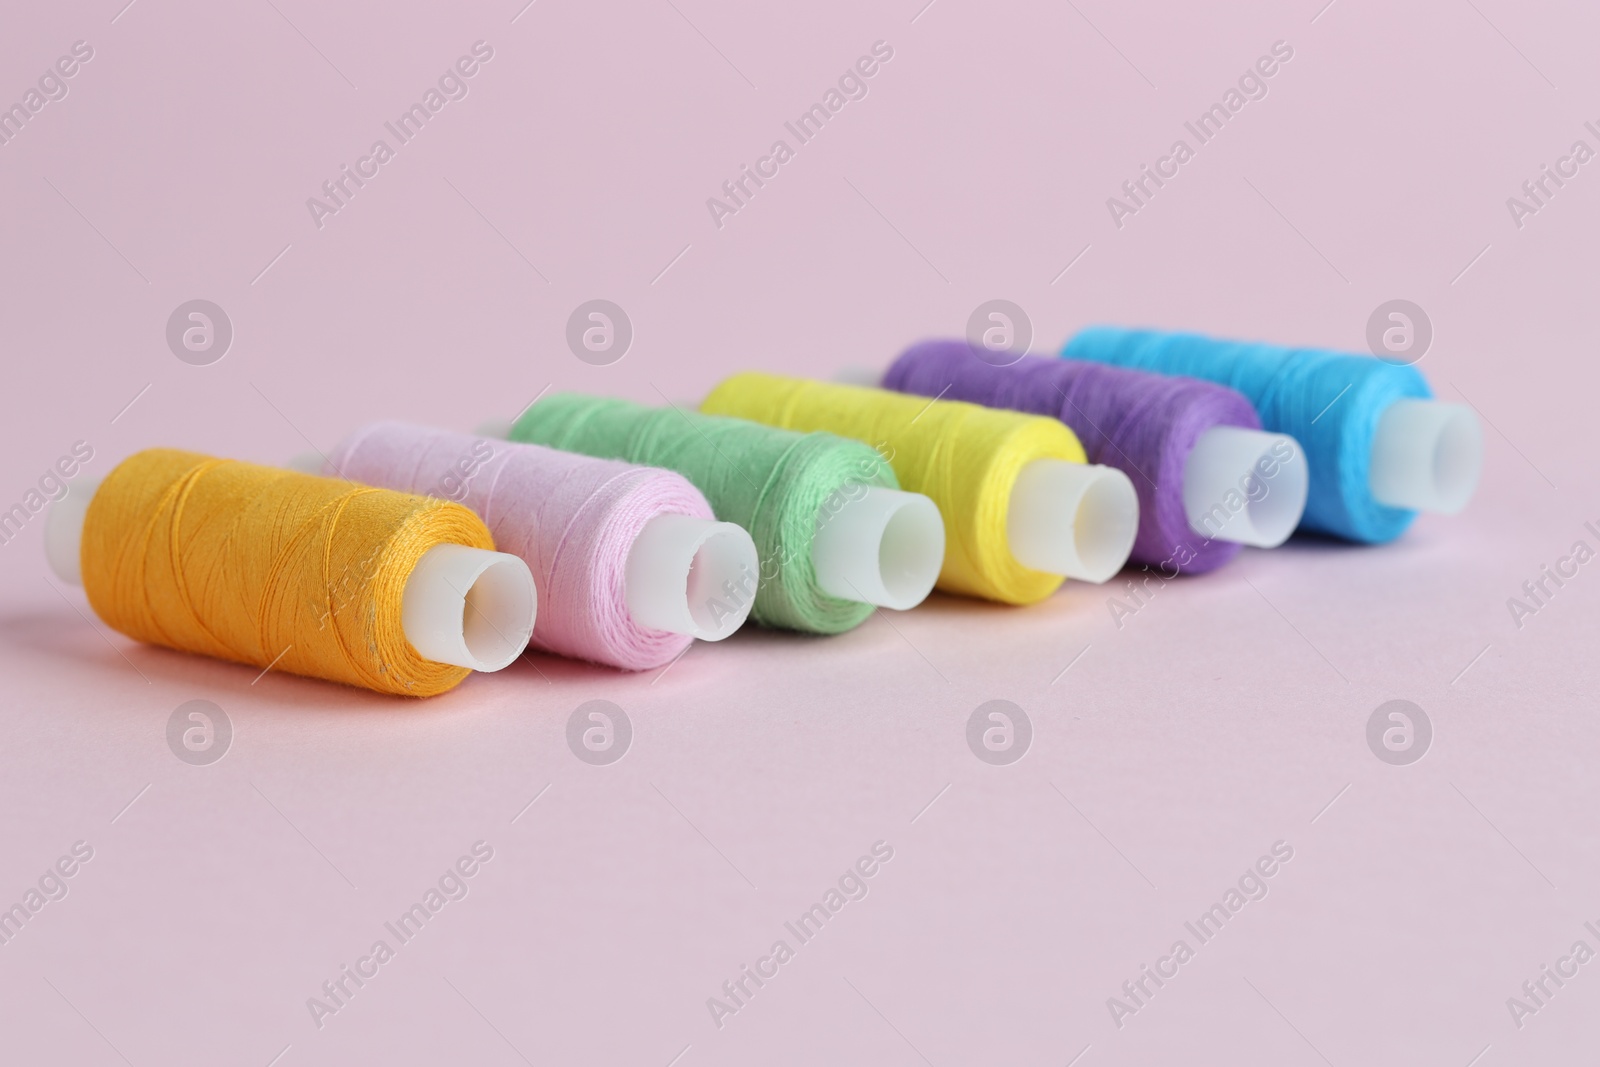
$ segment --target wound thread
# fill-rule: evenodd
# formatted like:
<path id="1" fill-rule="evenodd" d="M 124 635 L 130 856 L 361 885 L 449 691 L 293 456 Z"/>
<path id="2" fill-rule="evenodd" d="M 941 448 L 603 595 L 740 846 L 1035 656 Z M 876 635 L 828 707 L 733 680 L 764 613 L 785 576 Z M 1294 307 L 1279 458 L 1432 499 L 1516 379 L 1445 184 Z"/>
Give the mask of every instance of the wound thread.
<path id="1" fill-rule="evenodd" d="M 1097 326 L 1082 330 L 1065 345 L 1061 356 L 1144 370 L 1200 378 L 1236 389 L 1254 404 L 1265 430 L 1292 436 L 1304 449 L 1310 474 L 1308 499 L 1300 527 L 1368 544 L 1388 542 L 1400 536 L 1416 517 L 1415 511 L 1382 505 L 1373 496 L 1370 485 L 1372 447 L 1380 416 L 1396 399 L 1431 399 L 1432 391 L 1416 367 L 1388 363 L 1376 358 L 1319 349 L 1294 349 L 1269 344 L 1216 340 L 1196 334 Z"/>
<path id="2" fill-rule="evenodd" d="M 840 633 L 858 626 L 873 612 L 872 605 L 830 596 L 819 587 L 811 555 L 819 514 L 852 498 L 857 485 L 899 488 L 893 471 L 870 447 L 832 435 L 789 433 L 737 419 L 717 418 L 672 408 L 654 409 L 626 401 L 563 393 L 542 397 L 512 425 L 511 440 L 677 471 L 705 495 L 718 519 L 746 528 L 762 561 L 752 618 L 764 625 L 822 634 Z"/>
<path id="3" fill-rule="evenodd" d="M 402 630 L 402 599 L 407 579 L 425 552 L 441 543 L 493 550 L 491 533 L 471 511 L 457 504 L 171 449 L 149 449 L 127 458 L 108 475 L 91 500 L 84 523 L 80 555 L 84 588 L 92 608 L 107 625 L 138 641 L 398 695 L 429 696 L 450 690 L 471 671 L 421 658 Z"/>
<path id="4" fill-rule="evenodd" d="M 681 515 L 710 520 L 713 512 L 703 496 L 684 477 L 669 471 L 573 454 L 535 445 L 497 441 L 397 422 L 380 422 L 351 434 L 327 457 L 332 467 L 350 479 L 387 488 L 455 500 L 483 517 L 501 551 L 519 555 L 533 572 L 540 606 L 530 644 L 547 652 L 630 670 L 645 670 L 668 663 L 692 643 L 693 637 L 642 626 L 634 621 L 627 606 L 625 575 L 629 553 L 645 524 L 661 514 Z M 731 598 L 753 595 L 756 575 L 749 575 L 749 588 L 726 593 Z"/>
<path id="5" fill-rule="evenodd" d="M 929 496 L 939 508 L 946 528 L 946 553 L 938 584 L 942 590 L 1014 604 L 1029 604 L 1046 598 L 1060 586 L 1064 577 L 1023 567 L 1010 552 L 1007 529 L 1011 492 L 1024 466 L 1035 459 L 1051 458 L 1084 463 L 1084 449 L 1069 429 L 1057 420 L 986 408 L 958 401 L 928 400 L 889 391 L 746 372 L 725 380 L 706 398 L 701 410 L 801 431 L 828 431 L 869 443 L 884 452 L 906 490 Z"/>
<path id="6" fill-rule="evenodd" d="M 1242 545 L 1201 535 L 1190 526 L 1183 498 L 1184 474 L 1188 458 L 1201 434 L 1217 425 L 1259 429 L 1261 423 L 1249 401 L 1236 391 L 1199 379 L 1149 374 L 1084 361 L 1027 356 L 1003 367 L 989 362 L 965 340 L 930 340 L 911 346 L 895 360 L 884 376 L 883 387 L 900 392 L 959 400 L 1057 418 L 1075 432 L 1091 463 L 1117 467 L 1130 477 L 1139 498 L 1139 525 L 1130 560 L 1170 573 L 1206 573 L 1236 557 Z"/>

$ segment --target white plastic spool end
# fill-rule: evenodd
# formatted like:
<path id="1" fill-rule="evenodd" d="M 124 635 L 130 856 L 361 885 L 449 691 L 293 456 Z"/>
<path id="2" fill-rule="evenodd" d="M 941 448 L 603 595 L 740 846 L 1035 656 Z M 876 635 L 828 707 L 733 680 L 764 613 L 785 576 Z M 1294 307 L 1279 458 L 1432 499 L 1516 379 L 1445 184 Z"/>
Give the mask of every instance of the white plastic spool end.
<path id="1" fill-rule="evenodd" d="M 1097 583 L 1111 579 L 1126 563 L 1137 533 L 1139 509 L 1136 491 L 1126 474 L 1111 466 L 1079 464 L 1057 459 L 1039 459 L 1024 466 L 1012 490 L 1007 517 L 1007 534 L 1010 550 L 1019 563 L 1031 569 Z"/>
<path id="2" fill-rule="evenodd" d="M 1406 399 L 1394 402 L 1380 416 L 1372 448 L 1369 483 L 1374 499 L 1387 506 L 1447 515 L 1456 514 L 1465 507 L 1476 489 L 1482 466 L 1482 430 L 1476 413 L 1469 406 L 1430 400 Z"/>
<path id="3" fill-rule="evenodd" d="M 80 479 L 69 484 L 66 494 L 51 505 L 46 516 L 44 531 L 45 550 L 48 563 L 57 577 L 64 582 L 74 585 L 82 585 L 81 562 L 81 544 L 83 527 L 89 505 L 100 483 L 98 479 Z"/>
<path id="4" fill-rule="evenodd" d="M 723 640 L 741 627 L 752 608 L 759 579 L 759 555 L 749 534 L 736 524 L 674 514 L 662 514 L 648 520 L 631 546 L 625 569 L 625 602 L 634 621 L 642 626 L 711 641 Z"/>
<path id="5" fill-rule="evenodd" d="M 301 452 L 292 456 L 285 466 L 287 469 L 306 474 L 321 476 L 325 474 L 327 465 L 325 458 L 320 452 Z"/>
<path id="6" fill-rule="evenodd" d="M 422 658 L 485 672 L 501 670 L 520 657 L 533 631 L 538 597 L 531 572 L 524 561 L 513 555 L 454 544 L 441 544 L 425 552 L 407 580 L 402 599 L 402 625 L 406 638 Z"/>
<path id="7" fill-rule="evenodd" d="M 883 370 L 855 364 L 843 366 L 831 376 L 831 381 L 835 383 L 877 388 L 881 387 L 884 376 Z"/>
<path id="8" fill-rule="evenodd" d="M 841 493 L 845 498 L 835 506 L 827 502 L 819 511 L 811 557 L 820 587 L 832 597 L 905 611 L 922 602 L 931 592 L 944 561 L 945 529 L 938 507 L 925 495 L 854 483 Z"/>
<path id="9" fill-rule="evenodd" d="M 1182 497 L 1189 526 L 1197 534 L 1213 539 L 1266 548 L 1281 546 L 1299 524 L 1307 499 L 1310 471 L 1303 451 L 1290 436 L 1231 426 L 1214 426 L 1201 434 L 1185 462 Z M 1251 497 L 1265 487 L 1258 500 Z"/>
<path id="10" fill-rule="evenodd" d="M 505 419 L 490 419 L 481 423 L 474 429 L 473 434 L 478 437 L 496 440 L 509 440 L 514 425 L 513 420 Z"/>

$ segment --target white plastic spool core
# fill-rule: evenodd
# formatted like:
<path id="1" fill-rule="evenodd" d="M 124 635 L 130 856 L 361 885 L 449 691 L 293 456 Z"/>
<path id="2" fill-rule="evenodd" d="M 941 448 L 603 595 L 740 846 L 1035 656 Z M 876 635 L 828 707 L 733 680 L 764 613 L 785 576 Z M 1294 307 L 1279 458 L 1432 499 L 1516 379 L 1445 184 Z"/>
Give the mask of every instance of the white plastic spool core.
<path id="1" fill-rule="evenodd" d="M 51 504 L 46 516 L 44 534 L 46 557 L 53 572 L 63 581 L 73 585 L 82 585 L 81 562 L 81 540 L 83 527 L 89 505 L 100 484 L 100 479 L 80 479 L 69 484 L 66 495 Z"/>
<path id="2" fill-rule="evenodd" d="M 855 483 L 843 489 L 840 502 L 826 502 L 819 510 L 811 557 L 820 587 L 832 597 L 905 611 L 922 602 L 932 590 L 944 561 L 945 531 L 940 513 L 933 501 L 924 495 Z"/>
<path id="3" fill-rule="evenodd" d="M 1380 416 L 1372 448 L 1369 485 L 1375 500 L 1388 506 L 1447 515 L 1458 513 L 1472 499 L 1482 467 L 1482 430 L 1475 412 L 1468 406 L 1429 400 L 1405 399 L 1394 402 Z"/>
<path id="4" fill-rule="evenodd" d="M 1185 462 L 1182 497 L 1189 526 L 1195 533 L 1213 539 L 1271 549 L 1283 543 L 1298 525 L 1306 503 L 1309 484 L 1309 469 L 1303 451 L 1290 436 L 1231 426 L 1215 426 L 1201 434 Z M 1259 499 L 1249 499 L 1264 486 L 1266 491 Z M 1236 509 L 1230 501 L 1240 502 Z"/>
<path id="5" fill-rule="evenodd" d="M 446 543 L 426 551 L 408 579 L 402 598 L 402 628 L 409 643 L 423 658 L 481 671 L 498 671 L 520 656 L 533 630 L 537 596 L 531 572 L 521 559 L 505 554 Z M 98 483 L 81 480 L 72 485 L 66 496 L 51 506 L 45 523 L 45 546 L 48 563 L 60 580 L 80 586 L 82 582 L 80 555 L 84 518 Z"/>
<path id="6" fill-rule="evenodd" d="M 1079 464 L 1057 459 L 1038 459 L 1025 465 L 1011 493 L 1007 518 L 1007 537 L 1012 554 L 1023 567 L 1098 583 L 1113 577 L 1127 561 L 1137 532 L 1139 507 L 1136 490 L 1125 473 L 1109 466 Z"/>
<path id="7" fill-rule="evenodd" d="M 322 476 L 327 465 L 324 456 L 317 452 L 303 452 L 293 455 L 285 465 L 287 469 L 306 474 Z"/>
<path id="8" fill-rule="evenodd" d="M 402 625 L 407 639 L 423 658 L 485 672 L 498 671 L 520 657 L 533 630 L 537 604 L 536 588 L 528 565 L 515 555 L 444 543 L 425 552 L 407 580 L 402 599 Z"/>
<path id="9" fill-rule="evenodd" d="M 749 533 L 735 524 L 675 514 L 661 514 L 649 519 L 631 546 L 625 570 L 625 602 L 634 621 L 642 626 L 716 642 L 729 636 L 742 625 L 752 608 L 758 583 L 759 557 Z"/>
<path id="10" fill-rule="evenodd" d="M 489 419 L 481 423 L 473 432 L 475 436 L 497 440 L 508 440 L 514 424 L 512 420 L 504 419 Z"/>
<path id="11" fill-rule="evenodd" d="M 851 364 L 842 367 L 834 373 L 830 380 L 836 383 L 876 388 L 881 387 L 884 376 L 884 371 L 860 365 Z"/>

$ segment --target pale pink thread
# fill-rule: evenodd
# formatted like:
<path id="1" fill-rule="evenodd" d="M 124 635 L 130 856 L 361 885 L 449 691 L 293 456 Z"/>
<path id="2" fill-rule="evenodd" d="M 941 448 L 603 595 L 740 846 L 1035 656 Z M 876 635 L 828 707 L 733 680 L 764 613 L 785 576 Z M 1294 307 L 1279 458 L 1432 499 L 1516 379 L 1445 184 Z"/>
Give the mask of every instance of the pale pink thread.
<path id="1" fill-rule="evenodd" d="M 329 457 L 332 472 L 359 483 L 456 500 L 477 512 L 491 529 L 498 549 L 522 557 L 532 570 L 538 590 L 537 618 L 530 647 L 630 670 L 650 669 L 669 662 L 690 644 L 692 637 L 639 626 L 632 619 L 625 602 L 625 569 L 629 552 L 638 533 L 650 519 L 665 513 L 712 519 L 712 512 L 703 495 L 681 476 L 668 471 L 396 422 L 373 424 L 347 437 Z"/>

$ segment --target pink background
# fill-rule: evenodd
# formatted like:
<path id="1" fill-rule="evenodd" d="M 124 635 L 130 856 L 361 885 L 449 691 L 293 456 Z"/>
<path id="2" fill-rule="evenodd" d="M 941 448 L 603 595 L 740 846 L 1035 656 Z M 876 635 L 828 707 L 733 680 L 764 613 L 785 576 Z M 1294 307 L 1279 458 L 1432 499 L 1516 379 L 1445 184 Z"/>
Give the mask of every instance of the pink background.
<path id="1" fill-rule="evenodd" d="M 0 1048 L 7 1063 L 282 1063 L 1002 1063 L 1577 1064 L 1600 1007 L 1600 963 L 1589 964 L 1518 1030 L 1504 1002 L 1600 919 L 1593 703 L 1600 577 L 1589 566 L 1519 631 L 1505 602 L 1600 519 L 1593 449 L 1596 164 L 1517 229 L 1504 202 L 1600 118 L 1594 14 L 1579 3 L 1333 2 L 978 4 L 957 0 L 747 5 L 721 0 L 418 4 L 101 0 L 19 7 L 0 36 L 0 102 L 15 99 L 80 38 L 95 56 L 0 154 L 0 293 L 8 348 L 0 507 L 10 507 L 75 440 L 94 446 L 86 477 L 151 444 L 277 463 L 381 416 L 466 428 L 514 412 L 546 386 L 690 402 L 738 367 L 827 375 L 846 364 L 881 364 L 918 336 L 959 333 L 978 302 L 1001 296 L 1027 308 L 1046 351 L 1087 322 L 1143 323 L 1361 350 L 1371 309 L 1399 296 L 1423 305 L 1437 336 L 1421 366 L 1445 399 L 1471 399 L 1487 421 L 1484 485 L 1462 517 L 1422 520 L 1396 545 L 1365 549 L 1302 541 L 1165 590 L 1117 629 L 1104 590 L 1078 584 L 1026 611 L 945 597 L 831 640 L 750 630 L 642 677 L 536 656 L 421 704 L 137 646 L 87 620 L 84 597 L 46 573 L 40 516 L 0 552 L 1 904 L 16 900 L 77 839 L 95 856 L 0 954 Z M 450 904 L 320 1031 L 305 1003 L 480 838 L 495 848 L 464 901 Z M 880 838 L 895 848 L 864 900 L 850 904 L 720 1031 L 704 1004 Z M 1269 87 L 1119 231 L 1104 203 L 1279 39 L 1295 50 Z M 1280 838 L 1296 852 L 1251 905 L 1119 1031 L 1105 1003 Z M 880 39 L 895 50 L 869 87 L 719 231 L 704 203 Z M 480 38 L 495 57 L 341 212 L 316 228 L 305 203 Z M 609 768 L 580 764 L 564 742 L 568 714 L 594 697 L 624 706 L 636 729 L 632 751 Z M 967 715 L 993 697 L 1025 707 L 1037 732 L 1030 752 L 1009 768 L 980 764 L 964 742 Z M 1381 764 L 1364 742 L 1370 712 L 1394 697 L 1421 704 L 1436 729 L 1432 751 L 1409 768 Z M 614 366 L 580 364 L 562 339 L 572 309 L 600 296 L 626 308 L 637 338 Z M 166 317 L 194 297 L 226 308 L 237 336 L 220 363 L 190 367 L 166 348 Z M 166 748 L 167 716 L 191 698 L 221 704 L 237 734 L 221 763 L 192 768 Z"/>

